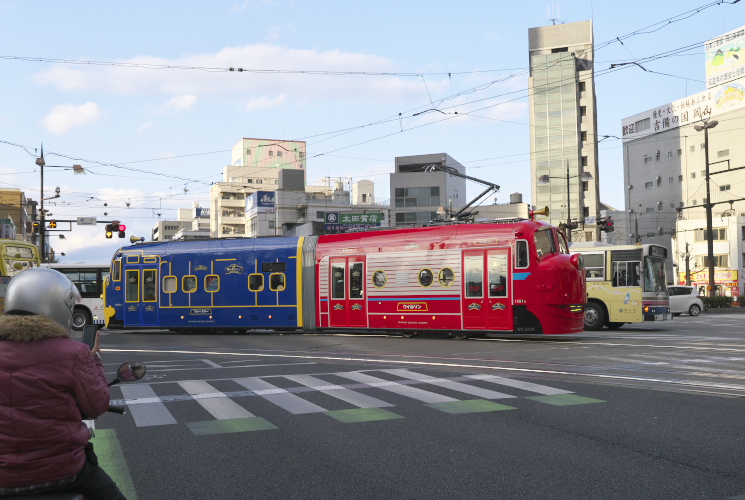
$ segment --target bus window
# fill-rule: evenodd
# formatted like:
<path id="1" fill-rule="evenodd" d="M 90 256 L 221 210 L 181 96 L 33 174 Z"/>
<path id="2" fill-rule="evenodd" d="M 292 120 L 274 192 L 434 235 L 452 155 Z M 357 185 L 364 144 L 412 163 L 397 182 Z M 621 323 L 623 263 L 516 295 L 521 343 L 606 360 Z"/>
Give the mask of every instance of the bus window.
<path id="1" fill-rule="evenodd" d="M 331 268 L 332 280 L 332 299 L 345 299 L 345 268 L 343 262 L 338 264 L 332 264 Z"/>
<path id="2" fill-rule="evenodd" d="M 282 291 L 286 289 L 285 282 L 285 274 L 281 273 L 271 273 L 270 276 L 270 290 L 275 291 Z"/>
<path id="3" fill-rule="evenodd" d="M 466 280 L 466 297 L 471 298 L 479 298 L 483 297 L 483 256 L 465 256 Z"/>
<path id="4" fill-rule="evenodd" d="M 555 244 L 553 238 L 553 233 L 548 229 L 543 229 L 536 232 L 534 237 L 535 241 L 537 256 L 540 257 L 546 254 L 554 253 L 556 251 Z"/>
<path id="5" fill-rule="evenodd" d="M 350 264 L 350 299 L 359 299 L 363 298 L 363 286 L 364 282 L 363 275 L 363 262 L 355 262 Z"/>
<path id="6" fill-rule="evenodd" d="M 255 273 L 249 275 L 248 280 L 248 287 L 250 291 L 254 292 L 258 292 L 264 290 L 264 278 L 263 274 Z"/>
<path id="7" fill-rule="evenodd" d="M 588 280 L 601 281 L 605 280 L 605 253 L 600 254 L 583 254 L 586 277 Z"/>
<path id="8" fill-rule="evenodd" d="M 644 268 L 644 292 L 666 292 L 667 290 L 665 267 L 665 263 L 664 259 L 649 257 L 645 257 Z"/>
<path id="9" fill-rule="evenodd" d="M 529 267 L 529 257 L 528 244 L 527 240 L 516 240 L 516 249 L 515 256 L 516 260 L 515 267 L 524 269 Z"/>
<path id="10" fill-rule="evenodd" d="M 194 293 L 197 289 L 197 280 L 196 276 L 192 275 L 187 275 L 182 278 L 182 288 L 185 293 Z"/>
<path id="11" fill-rule="evenodd" d="M 157 302 L 157 292 L 156 288 L 157 278 L 157 270 L 147 269 L 143 271 L 143 302 Z"/>
<path id="12" fill-rule="evenodd" d="M 503 254 L 501 255 L 489 255 L 489 297 L 507 297 L 507 255 Z"/>
<path id="13" fill-rule="evenodd" d="M 139 302 L 139 270 L 126 270 L 126 302 Z"/>

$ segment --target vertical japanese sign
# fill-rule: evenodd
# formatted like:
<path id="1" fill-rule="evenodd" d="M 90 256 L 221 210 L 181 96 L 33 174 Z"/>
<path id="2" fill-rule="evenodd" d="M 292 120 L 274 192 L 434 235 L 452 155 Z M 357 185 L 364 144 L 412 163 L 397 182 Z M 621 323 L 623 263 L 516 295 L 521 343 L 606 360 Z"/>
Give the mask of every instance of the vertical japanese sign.
<path id="1" fill-rule="evenodd" d="M 705 42 L 706 85 L 710 89 L 745 76 L 745 50 L 740 50 L 745 48 L 745 27 L 742 27 Z"/>

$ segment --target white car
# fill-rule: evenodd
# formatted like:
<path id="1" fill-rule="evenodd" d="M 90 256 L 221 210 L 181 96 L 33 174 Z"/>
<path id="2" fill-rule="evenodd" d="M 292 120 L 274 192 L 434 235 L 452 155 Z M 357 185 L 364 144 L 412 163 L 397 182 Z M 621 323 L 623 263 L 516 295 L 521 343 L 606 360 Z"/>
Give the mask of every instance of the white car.
<path id="1" fill-rule="evenodd" d="M 674 316 L 678 316 L 682 313 L 686 313 L 692 316 L 698 316 L 704 307 L 697 288 L 693 286 L 674 285 L 676 286 L 668 286 L 670 310 Z"/>

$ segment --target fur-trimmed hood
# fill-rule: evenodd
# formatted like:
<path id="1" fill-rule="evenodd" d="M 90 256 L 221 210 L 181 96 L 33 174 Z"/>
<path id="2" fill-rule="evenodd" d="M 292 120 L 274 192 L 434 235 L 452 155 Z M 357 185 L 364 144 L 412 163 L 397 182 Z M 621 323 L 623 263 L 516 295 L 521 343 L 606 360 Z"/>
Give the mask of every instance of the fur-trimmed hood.
<path id="1" fill-rule="evenodd" d="M 28 342 L 57 337 L 70 338 L 70 332 L 60 324 L 53 320 L 44 316 L 34 315 L 15 315 L 12 314 L 0 316 L 0 340 L 4 340 Z"/>

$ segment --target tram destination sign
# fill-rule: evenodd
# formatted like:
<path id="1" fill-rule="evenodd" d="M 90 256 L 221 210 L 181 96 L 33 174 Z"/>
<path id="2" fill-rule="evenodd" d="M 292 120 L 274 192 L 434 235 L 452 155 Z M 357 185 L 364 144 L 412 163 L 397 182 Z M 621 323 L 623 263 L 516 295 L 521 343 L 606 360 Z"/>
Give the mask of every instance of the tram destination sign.
<path id="1" fill-rule="evenodd" d="M 356 213 L 334 212 L 325 212 L 324 223 L 324 227 L 325 231 L 344 231 L 350 229 L 356 229 L 374 227 L 380 226 L 383 220 L 383 212 L 377 212 Z"/>

